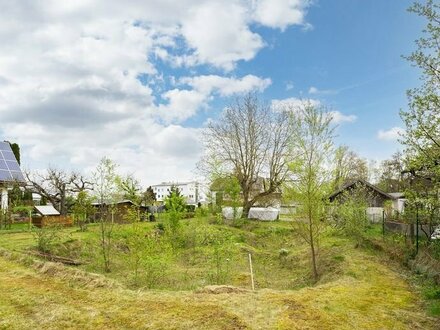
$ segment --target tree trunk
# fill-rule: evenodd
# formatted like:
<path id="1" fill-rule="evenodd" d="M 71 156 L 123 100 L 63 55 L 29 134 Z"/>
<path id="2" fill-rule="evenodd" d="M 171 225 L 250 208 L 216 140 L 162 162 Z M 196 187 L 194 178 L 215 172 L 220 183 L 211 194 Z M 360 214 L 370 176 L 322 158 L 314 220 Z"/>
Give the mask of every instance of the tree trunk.
<path id="1" fill-rule="evenodd" d="M 245 202 L 243 206 L 242 218 L 245 219 L 249 218 L 248 217 L 249 211 L 252 206 L 253 205 L 249 202 Z"/>
<path id="2" fill-rule="evenodd" d="M 318 280 L 318 275 L 316 259 L 315 246 L 313 231 L 312 222 L 311 213 L 309 210 L 309 236 L 311 252 L 312 266 L 313 280 L 315 284 Z"/>

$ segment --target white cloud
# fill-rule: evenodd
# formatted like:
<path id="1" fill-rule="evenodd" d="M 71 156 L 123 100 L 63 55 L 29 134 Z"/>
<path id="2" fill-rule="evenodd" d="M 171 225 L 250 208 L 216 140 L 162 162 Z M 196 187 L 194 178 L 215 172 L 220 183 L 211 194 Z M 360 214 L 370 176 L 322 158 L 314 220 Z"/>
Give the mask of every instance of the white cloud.
<path id="1" fill-rule="evenodd" d="M 191 48 L 195 49 L 195 58 L 189 58 L 195 62 L 208 63 L 229 70 L 233 69 L 237 60 L 251 60 L 255 55 L 264 45 L 262 38 L 257 34 L 252 32 L 248 26 L 246 9 L 234 1 L 222 2 L 209 2 L 189 10 L 189 14 L 182 24 L 182 33 Z"/>
<path id="2" fill-rule="evenodd" d="M 303 99 L 292 97 L 293 98 L 279 99 L 272 100 L 271 105 L 274 109 L 279 109 L 294 110 L 302 107 L 306 104 L 310 104 L 317 107 L 322 106 L 321 101 L 314 99 Z M 357 117 L 354 115 L 346 115 L 338 111 L 329 111 L 328 114 L 332 117 L 332 121 L 334 124 L 349 123 L 356 121 Z"/>
<path id="3" fill-rule="evenodd" d="M 287 82 L 285 86 L 285 90 L 288 91 L 293 90 L 294 88 L 294 84 L 291 82 Z"/>
<path id="4" fill-rule="evenodd" d="M 393 127 L 387 130 L 379 130 L 377 136 L 377 138 L 381 140 L 392 141 L 397 141 L 398 138 L 405 132 L 403 128 L 399 127 Z"/>
<path id="5" fill-rule="evenodd" d="M 291 25 L 303 25 L 308 1 L 283 1 L 278 3 L 285 11 L 262 12 L 267 3 L 259 0 L 254 7 L 251 0 L 201 0 L 123 1 L 86 0 L 70 1 L 43 0 L 38 2 L 28 1 L 2 2 L 0 14 L 0 132 L 3 138 L 22 144 L 23 160 L 31 167 L 44 168 L 49 163 L 62 167 L 90 168 L 104 155 L 111 157 L 125 170 L 136 172 L 147 183 L 151 180 L 188 179 L 197 159 L 200 146 L 197 129 L 163 124 L 163 119 L 167 122 L 180 122 L 195 115 L 201 108 L 208 107 L 214 97 L 224 97 L 253 90 L 263 90 L 270 84 L 270 80 L 251 75 L 242 77 L 224 76 L 224 71 L 230 71 L 241 61 L 251 61 L 265 45 L 262 35 L 252 29 L 256 23 L 272 28 L 283 29 Z M 219 74 L 199 76 L 197 70 L 205 64 Z M 180 76 L 167 76 L 167 66 L 182 66 Z M 176 83 L 171 87 L 165 84 L 171 81 Z M 193 78 L 181 78 L 192 74 Z"/>
<path id="6" fill-rule="evenodd" d="M 325 90 L 318 89 L 317 87 L 311 86 L 308 91 L 309 94 L 313 95 L 317 95 L 319 94 L 324 95 L 337 94 L 337 91 L 329 89 Z"/>
<path id="7" fill-rule="evenodd" d="M 311 86 L 308 92 L 310 94 L 316 94 L 318 93 L 318 89 L 317 88 L 312 86 L 312 88 Z"/>
<path id="8" fill-rule="evenodd" d="M 274 28 L 279 28 L 282 30 L 286 29 L 290 25 L 302 25 L 306 23 L 304 22 L 305 16 L 305 8 L 309 5 L 309 1 L 297 0 L 255 0 L 255 11 L 254 16 L 256 21 L 266 26 Z"/>
<path id="9" fill-rule="evenodd" d="M 168 91 L 161 96 L 168 101 L 166 104 L 160 104 L 158 107 L 158 115 L 166 121 L 171 122 L 175 121 L 180 122 L 185 120 L 193 116 L 202 105 L 206 104 L 207 99 L 207 95 L 195 90 L 184 90 L 174 89 Z"/>
<path id="10" fill-rule="evenodd" d="M 251 75 L 244 76 L 240 79 L 225 77 L 214 75 L 204 75 L 193 77 L 185 77 L 180 79 L 178 83 L 188 85 L 192 89 L 174 89 L 166 92 L 161 96 L 168 101 L 158 106 L 159 111 L 158 115 L 167 122 L 181 122 L 191 117 L 201 108 L 206 107 L 210 99 L 216 94 L 223 96 L 230 96 L 234 94 L 247 92 L 255 90 L 261 91 L 271 84 L 271 79 L 264 79 Z"/>
<path id="11" fill-rule="evenodd" d="M 229 96 L 238 93 L 242 93 L 254 90 L 262 91 L 271 84 L 271 80 L 267 78 L 263 79 L 253 75 L 247 75 L 239 79 L 214 75 L 205 75 L 190 78 L 186 77 L 179 80 L 181 83 L 189 85 L 198 91 L 204 94 L 211 94 L 214 90 L 223 96 Z"/>
<path id="12" fill-rule="evenodd" d="M 309 103 L 314 106 L 320 106 L 321 104 L 322 103 L 318 100 L 314 99 L 303 99 L 292 97 L 291 98 L 281 99 L 276 99 L 272 100 L 271 104 L 273 108 L 279 108 L 277 109 L 284 108 L 288 108 L 293 109 L 298 108 L 304 106 L 304 104 Z"/>
<path id="13" fill-rule="evenodd" d="M 333 123 L 337 124 L 344 123 L 351 123 L 356 121 L 357 117 L 354 115 L 345 115 L 342 113 L 338 111 L 330 111 L 330 116 L 331 114 Z"/>

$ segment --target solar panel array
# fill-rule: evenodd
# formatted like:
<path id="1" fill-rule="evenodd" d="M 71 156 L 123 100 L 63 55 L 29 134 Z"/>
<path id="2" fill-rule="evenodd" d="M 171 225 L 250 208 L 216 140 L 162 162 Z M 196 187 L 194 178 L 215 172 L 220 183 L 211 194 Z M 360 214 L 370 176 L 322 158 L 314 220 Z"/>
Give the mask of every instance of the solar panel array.
<path id="1" fill-rule="evenodd" d="M 0 142 L 0 182 L 20 182 L 24 184 L 25 180 L 15 156 L 8 142 Z"/>

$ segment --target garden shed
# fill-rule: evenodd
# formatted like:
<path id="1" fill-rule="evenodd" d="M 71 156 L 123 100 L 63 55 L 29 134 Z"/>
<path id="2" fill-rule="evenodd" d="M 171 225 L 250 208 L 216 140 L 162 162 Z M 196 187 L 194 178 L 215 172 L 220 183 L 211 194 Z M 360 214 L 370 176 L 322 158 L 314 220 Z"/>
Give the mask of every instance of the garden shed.
<path id="1" fill-rule="evenodd" d="M 34 206 L 34 209 L 32 217 L 32 224 L 37 227 L 43 227 L 52 225 L 69 226 L 73 225 L 73 221 L 71 217 L 67 216 L 62 216 L 59 211 L 58 211 L 51 205 L 39 206 Z"/>
<path id="2" fill-rule="evenodd" d="M 130 210 L 135 210 L 139 212 L 142 220 L 144 221 L 145 215 L 148 211 L 148 206 L 138 205 L 130 200 L 123 200 L 113 203 L 101 203 L 97 202 L 91 204 L 95 207 L 96 211 L 94 215 L 95 221 L 99 221 L 102 216 L 109 221 L 119 223 L 124 223 L 128 222 L 127 217 L 129 214 Z"/>
<path id="3" fill-rule="evenodd" d="M 382 220 L 382 213 L 387 202 L 389 202 L 394 215 L 398 215 L 404 211 L 405 199 L 403 193 L 389 193 L 385 192 L 376 186 L 362 179 L 357 179 L 343 186 L 331 195 L 329 197 L 330 202 L 338 201 L 343 203 L 346 198 L 353 194 L 355 194 L 360 191 L 357 189 L 363 189 L 368 206 L 367 209 L 367 214 L 372 222 L 378 222 Z"/>

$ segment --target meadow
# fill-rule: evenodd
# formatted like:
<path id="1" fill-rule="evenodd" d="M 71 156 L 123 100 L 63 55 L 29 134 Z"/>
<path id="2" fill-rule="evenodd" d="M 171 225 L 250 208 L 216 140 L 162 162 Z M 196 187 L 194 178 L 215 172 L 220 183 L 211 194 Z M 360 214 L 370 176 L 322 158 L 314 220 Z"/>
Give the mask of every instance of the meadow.
<path id="1" fill-rule="evenodd" d="M 301 240 L 291 222 L 265 222 L 247 221 L 236 227 L 220 222 L 215 218 L 205 217 L 181 220 L 178 236 L 170 236 L 160 222 L 119 225 L 114 226 L 110 272 L 104 272 L 99 251 L 99 225 L 90 225 L 85 233 L 73 228 L 60 230 L 50 246 L 51 253 L 81 262 L 80 266 L 67 266 L 38 259 L 32 254 L 38 241 L 36 233 L 18 230 L 0 235 L 0 328 L 15 329 L 32 329 L 36 327 L 51 329 L 63 328 L 204 329 L 435 329 L 439 323 L 434 313 L 430 313 L 422 288 L 400 264 L 389 259 L 383 252 L 368 246 L 356 247 L 355 242 L 329 226 L 321 239 L 319 250 L 320 281 L 312 285 L 307 245 Z M 252 292 L 249 267 L 249 255 L 251 253 L 256 290 Z M 140 252 L 130 239 L 134 233 L 143 238 Z M 370 236 L 376 236 L 378 228 L 369 228 Z"/>

